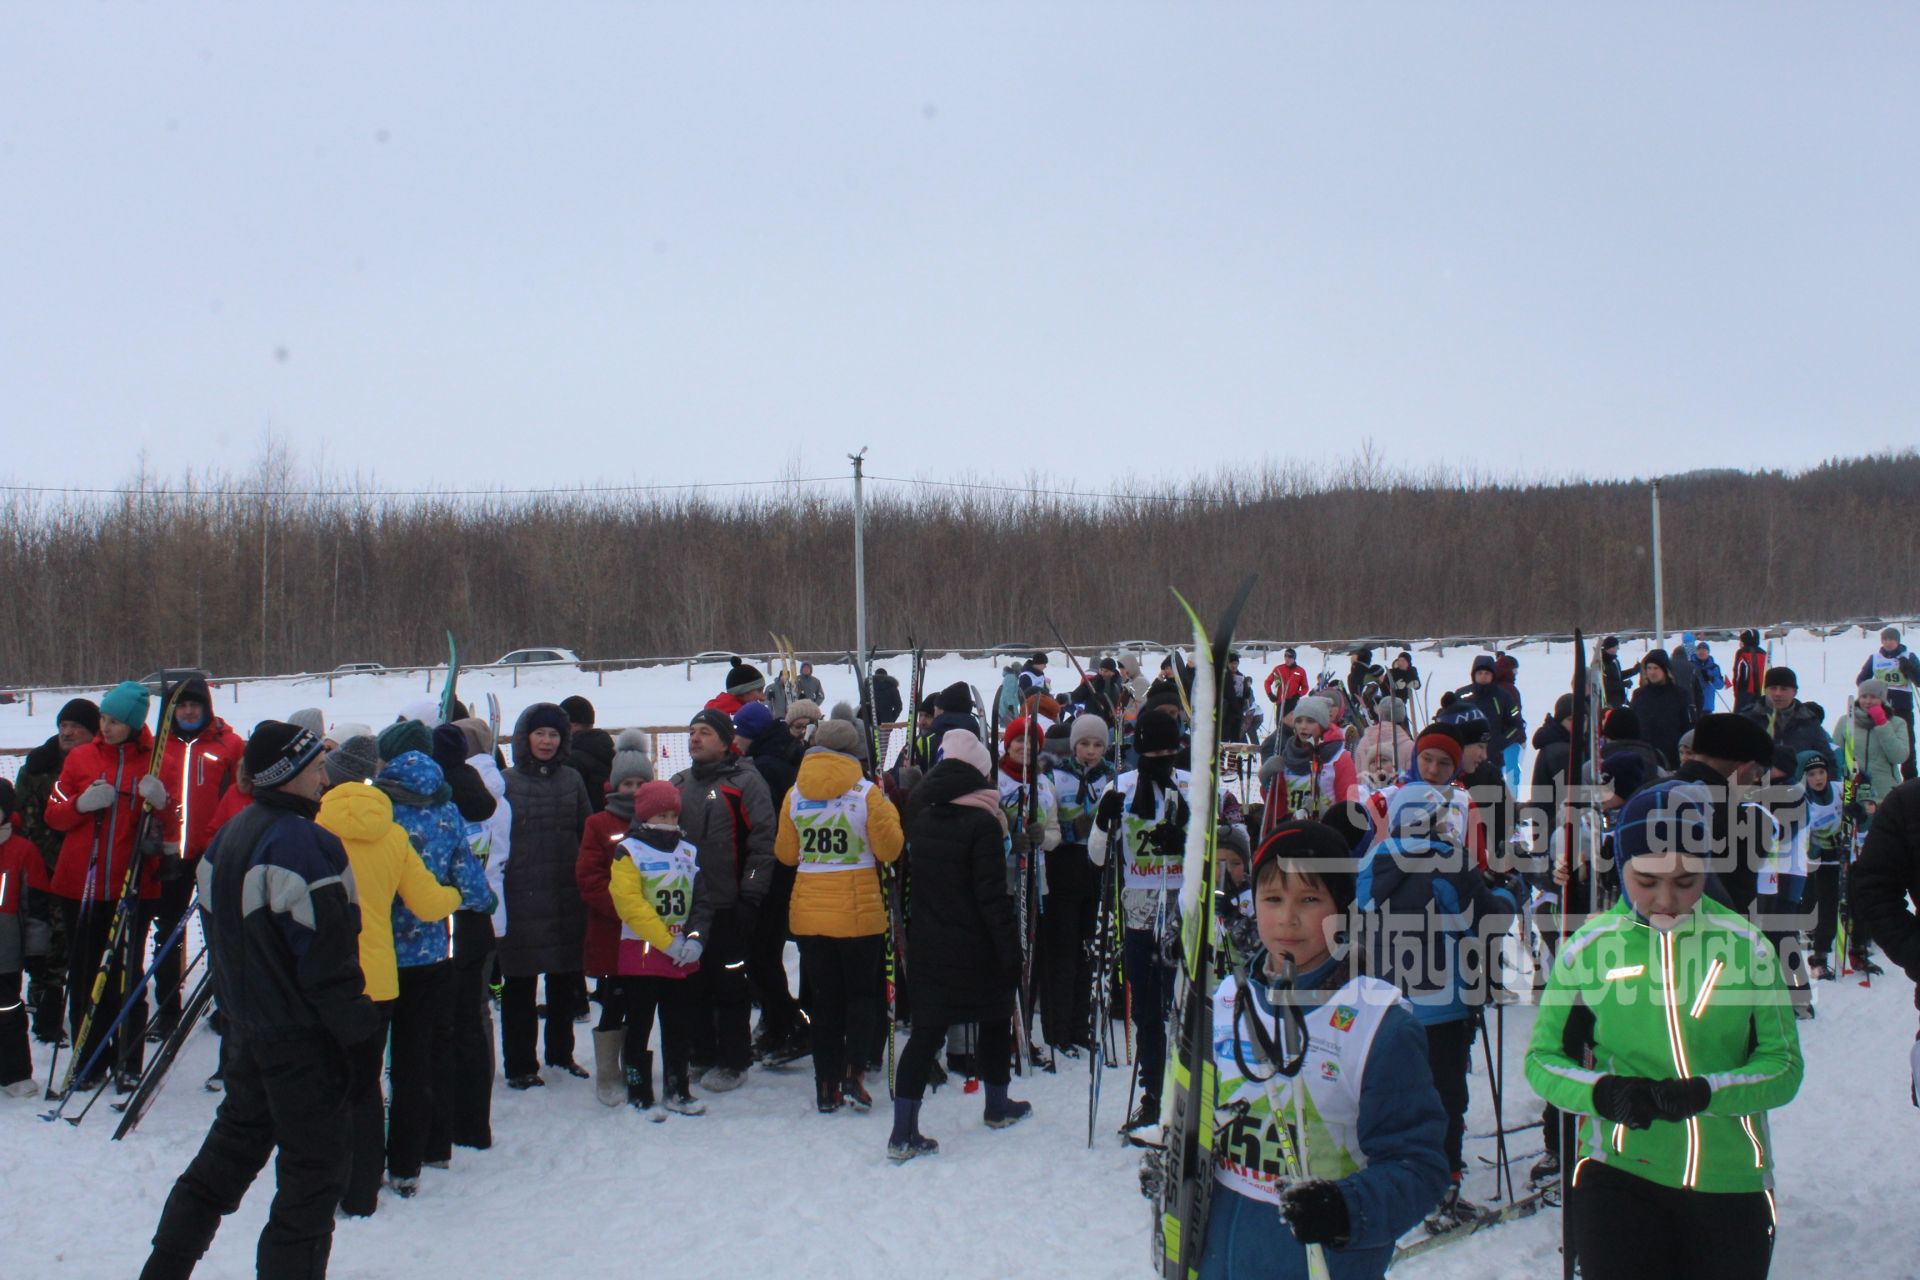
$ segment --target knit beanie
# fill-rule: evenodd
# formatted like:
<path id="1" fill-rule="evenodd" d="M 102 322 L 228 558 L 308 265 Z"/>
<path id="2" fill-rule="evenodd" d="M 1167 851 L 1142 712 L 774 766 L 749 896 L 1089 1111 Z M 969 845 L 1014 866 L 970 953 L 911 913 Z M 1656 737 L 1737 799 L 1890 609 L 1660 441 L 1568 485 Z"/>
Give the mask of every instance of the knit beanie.
<path id="1" fill-rule="evenodd" d="M 649 744 L 644 732 L 636 727 L 621 731 L 615 741 L 615 751 L 606 786 L 609 795 L 617 790 L 623 781 L 631 777 L 640 777 L 645 783 L 654 780 L 655 772 L 648 751 Z"/>
<path id="2" fill-rule="evenodd" d="M 1379 704 L 1380 720 L 1405 727 L 1409 724 L 1409 715 L 1406 701 L 1395 695 L 1382 700 Z"/>
<path id="3" fill-rule="evenodd" d="M 432 751 L 432 733 L 422 721 L 410 719 L 393 724 L 382 730 L 376 740 L 379 756 L 382 761 L 392 761 L 409 751 L 416 751 L 430 756 Z"/>
<path id="4" fill-rule="evenodd" d="M 746 694 L 764 689 L 765 681 L 763 674 L 751 664 L 735 659 L 727 675 L 724 686 L 725 692 L 740 698 Z"/>
<path id="5" fill-rule="evenodd" d="M 430 727 L 441 721 L 439 699 L 422 698 L 413 700 L 404 705 L 397 716 L 397 720 L 417 720 Z"/>
<path id="6" fill-rule="evenodd" d="M 99 713 L 127 725 L 137 728 L 144 723 L 150 706 L 150 694 L 147 687 L 137 682 L 127 681 L 117 685 L 102 697 L 99 704 Z"/>
<path id="7" fill-rule="evenodd" d="M 1429 725 L 1417 739 L 1414 745 L 1415 756 L 1429 749 L 1441 750 L 1446 754 L 1456 771 L 1461 764 L 1463 748 L 1459 738 L 1445 725 Z"/>
<path id="8" fill-rule="evenodd" d="M 1083 741 L 1096 741 L 1104 748 L 1110 744 L 1111 740 L 1110 730 L 1106 722 L 1098 716 L 1089 713 L 1080 715 L 1072 721 L 1069 742 L 1070 747 L 1075 747 Z"/>
<path id="9" fill-rule="evenodd" d="M 288 715 L 285 722 L 295 725 L 312 733 L 317 737 L 326 737 L 324 712 L 316 707 L 297 710 Z"/>
<path id="10" fill-rule="evenodd" d="M 1858 697 L 1873 697 L 1884 701 L 1888 695 L 1888 687 L 1882 679 L 1875 677 L 1871 677 L 1859 683 L 1856 692 Z"/>
<path id="11" fill-rule="evenodd" d="M 1333 721 L 1332 712 L 1332 705 L 1328 698 L 1316 695 L 1302 696 L 1295 704 L 1292 713 L 1295 723 L 1303 719 L 1319 725 L 1324 729 L 1331 727 Z"/>
<path id="12" fill-rule="evenodd" d="M 519 731 L 529 735 L 540 729 L 550 729 L 560 734 L 564 744 L 571 739 L 571 722 L 566 712 L 556 704 L 547 702 L 533 704 L 523 712 L 520 719 Z"/>
<path id="13" fill-rule="evenodd" d="M 862 734 L 857 722 L 840 719 L 828 719 L 820 724 L 812 741 L 815 747 L 833 751 L 859 759 L 864 757 Z"/>
<path id="14" fill-rule="evenodd" d="M 1744 715 L 1733 713 L 1713 713 L 1701 717 L 1692 730 L 1693 740 L 1690 748 L 1696 755 L 1745 763 L 1771 764 L 1773 744 L 1772 738 L 1764 727 Z"/>
<path id="15" fill-rule="evenodd" d="M 467 742 L 468 758 L 491 753 L 494 747 L 494 735 L 490 722 L 476 718 L 467 718 L 455 722 L 462 732 Z"/>
<path id="16" fill-rule="evenodd" d="M 788 704 L 786 711 L 786 720 L 790 723 L 798 719 L 805 719 L 817 723 L 826 717 L 819 704 L 809 699 L 796 699 Z"/>
<path id="17" fill-rule="evenodd" d="M 636 827 L 648 824 L 665 813 L 680 813 L 682 805 L 680 792 L 672 783 L 662 780 L 650 780 L 635 791 L 631 825 Z"/>
<path id="18" fill-rule="evenodd" d="M 363 736 L 371 738 L 376 736 L 370 725 L 360 722 L 337 722 L 325 736 L 337 743 L 344 743 L 348 738 Z"/>
<path id="19" fill-rule="evenodd" d="M 763 702 L 751 702 L 742 706 L 732 717 L 735 730 L 738 737 L 750 741 L 758 737 L 774 720 L 773 711 Z"/>
<path id="20" fill-rule="evenodd" d="M 245 748 L 244 757 L 254 791 L 278 788 L 298 776 L 325 748 L 319 736 L 286 722 L 267 720 L 257 725 Z"/>
<path id="21" fill-rule="evenodd" d="M 1180 749 L 1181 729 L 1177 718 L 1169 712 L 1161 711 L 1150 714 L 1143 712 L 1136 723 L 1134 748 L 1140 756 L 1175 753 Z"/>
<path id="22" fill-rule="evenodd" d="M 1631 797 L 1621 811 L 1614 834 L 1616 857 L 1622 864 L 1644 854 L 1678 852 L 1704 858 L 1712 854 L 1711 801 L 1706 789 L 1695 783 L 1668 781 L 1641 789 Z"/>
<path id="23" fill-rule="evenodd" d="M 972 695 L 970 686 L 963 682 L 955 682 L 942 690 L 938 696 L 938 708 L 943 712 L 964 714 L 972 711 Z"/>
<path id="24" fill-rule="evenodd" d="M 1898 627 L 1889 625 L 1882 629 L 1880 636 L 1881 641 L 1897 644 L 1901 642 L 1902 634 Z"/>
<path id="25" fill-rule="evenodd" d="M 735 731 L 731 718 L 725 713 L 713 708 L 704 708 L 690 717 L 689 726 L 705 725 L 714 731 L 726 745 L 734 741 Z"/>
<path id="26" fill-rule="evenodd" d="M 1038 727 L 1025 715 L 1015 717 L 1004 726 L 1002 732 L 1002 752 L 1010 751 L 1015 743 L 1026 740 L 1031 724 L 1033 731 L 1038 732 Z"/>
<path id="27" fill-rule="evenodd" d="M 72 721 L 81 725 L 91 733 L 97 734 L 100 726 L 100 708 L 90 700 L 76 697 L 70 700 L 61 707 L 56 717 L 56 724 Z"/>
<path id="28" fill-rule="evenodd" d="M 1642 727 L 1636 712 L 1629 708 L 1617 707 L 1607 713 L 1603 722 L 1602 733 L 1606 739 L 1618 741 L 1639 740 L 1642 736 Z"/>
<path id="29" fill-rule="evenodd" d="M 1255 882 L 1266 865 L 1278 859 L 1287 870 L 1311 875 L 1320 880 L 1334 901 L 1335 916 L 1343 916 L 1355 897 L 1356 876 L 1351 848 L 1331 826 L 1312 820 L 1295 818 L 1278 823 L 1262 843 L 1252 860 L 1252 877 Z"/>
<path id="30" fill-rule="evenodd" d="M 1775 666 L 1768 669 L 1764 682 L 1764 688 L 1786 687 L 1798 690 L 1797 674 L 1789 667 L 1783 666 Z"/>
<path id="31" fill-rule="evenodd" d="M 369 782 L 379 771 L 378 747 L 374 738 L 366 735 L 356 735 L 341 741 L 339 746 L 327 755 L 324 766 L 330 786 L 350 782 Z"/>
<path id="32" fill-rule="evenodd" d="M 962 729 L 950 729 L 942 737 L 938 746 L 942 760 L 956 760 L 972 767 L 985 778 L 992 773 L 992 761 L 983 742 L 969 731 Z"/>
<path id="33" fill-rule="evenodd" d="M 594 727 L 596 712 L 592 703 L 581 695 L 573 695 L 561 700 L 559 705 L 569 718 L 570 724 L 585 727 Z"/>

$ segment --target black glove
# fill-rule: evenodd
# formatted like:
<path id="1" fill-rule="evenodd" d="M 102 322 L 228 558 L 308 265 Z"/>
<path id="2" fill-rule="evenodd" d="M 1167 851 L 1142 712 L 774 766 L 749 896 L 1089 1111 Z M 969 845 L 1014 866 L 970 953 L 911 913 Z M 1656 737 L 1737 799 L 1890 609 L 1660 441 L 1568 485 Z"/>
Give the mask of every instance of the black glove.
<path id="1" fill-rule="evenodd" d="M 1670 1078 L 1654 1082 L 1651 1087 L 1651 1097 L 1654 1110 L 1658 1118 L 1672 1122 L 1682 1122 L 1699 1114 L 1710 1104 L 1711 1086 L 1704 1077 L 1688 1077 L 1681 1079 Z"/>
<path id="2" fill-rule="evenodd" d="M 1186 834 L 1184 830 L 1176 826 L 1164 824 L 1153 828 L 1147 833 L 1147 840 L 1151 848 L 1160 855 L 1166 857 L 1178 856 L 1184 851 L 1186 844 Z"/>
<path id="3" fill-rule="evenodd" d="M 1635 1130 L 1648 1129 L 1657 1112 L 1654 1095 L 1655 1082 L 1646 1078 L 1610 1074 L 1602 1077 L 1593 1087 L 1594 1109 L 1601 1117 Z"/>
<path id="4" fill-rule="evenodd" d="M 1341 1245 L 1349 1238 L 1351 1225 L 1349 1211 L 1342 1193 L 1336 1183 L 1318 1179 L 1288 1184 L 1280 1194 L 1280 1213 L 1297 1240 L 1303 1244 Z"/>
<path id="5" fill-rule="evenodd" d="M 1122 819 L 1124 801 L 1117 788 L 1111 788 L 1101 796 L 1098 807 L 1096 820 L 1101 829 L 1111 834 L 1119 830 Z"/>

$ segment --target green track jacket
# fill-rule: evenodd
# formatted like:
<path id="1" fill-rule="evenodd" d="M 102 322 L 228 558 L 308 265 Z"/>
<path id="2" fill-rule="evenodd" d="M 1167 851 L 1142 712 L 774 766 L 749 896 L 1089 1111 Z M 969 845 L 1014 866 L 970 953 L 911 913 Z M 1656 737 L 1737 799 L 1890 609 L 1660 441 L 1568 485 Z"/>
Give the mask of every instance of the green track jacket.
<path id="1" fill-rule="evenodd" d="M 1540 1097 L 1581 1117 L 1577 1158 L 1597 1160 L 1662 1185 L 1708 1192 L 1752 1192 L 1772 1189 L 1771 1146 L 1765 1113 L 1793 1099 L 1805 1069 L 1780 965 L 1765 936 L 1744 918 L 1704 897 L 1687 921 L 1665 935 L 1642 920 L 1625 899 L 1589 922 L 1566 943 L 1552 967 L 1526 1061 L 1527 1078 Z M 1632 1130 L 1594 1115 L 1593 1085 L 1606 1074 L 1661 1078 L 1703 1076 L 1711 1087 L 1711 1101 L 1703 1113 L 1681 1124 L 1657 1120 L 1646 1130 Z M 1594 1066 L 1587 1067 L 1583 1051 L 1590 1044 Z"/>

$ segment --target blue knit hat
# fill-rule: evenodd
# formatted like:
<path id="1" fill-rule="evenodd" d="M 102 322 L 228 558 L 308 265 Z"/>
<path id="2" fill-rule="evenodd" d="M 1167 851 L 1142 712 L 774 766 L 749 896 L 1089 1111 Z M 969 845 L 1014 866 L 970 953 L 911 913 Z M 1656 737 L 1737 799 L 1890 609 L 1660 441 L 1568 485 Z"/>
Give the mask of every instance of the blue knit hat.
<path id="1" fill-rule="evenodd" d="M 1678 852 L 1701 858 L 1712 856 L 1711 796 L 1703 786 L 1692 782 L 1666 781 L 1636 792 L 1622 808 L 1614 835 L 1616 861 L 1622 864 L 1644 854 Z"/>
<path id="2" fill-rule="evenodd" d="M 137 682 L 127 681 L 117 685 L 101 698 L 99 706 L 100 713 L 124 724 L 137 728 L 144 724 L 149 710 L 151 695 L 146 686 Z"/>

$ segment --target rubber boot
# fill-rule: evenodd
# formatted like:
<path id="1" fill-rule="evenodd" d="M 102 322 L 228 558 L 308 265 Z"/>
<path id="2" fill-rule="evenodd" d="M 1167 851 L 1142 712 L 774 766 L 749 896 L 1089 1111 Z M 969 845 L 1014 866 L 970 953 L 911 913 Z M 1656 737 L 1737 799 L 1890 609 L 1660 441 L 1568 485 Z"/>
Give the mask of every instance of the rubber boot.
<path id="1" fill-rule="evenodd" d="M 594 1030 L 593 1035 L 595 1062 L 594 1078 L 596 1099 L 603 1105 L 615 1108 L 627 1099 L 627 1092 L 622 1086 L 625 1079 L 621 1059 L 626 1037 L 625 1028 L 608 1030 Z"/>

